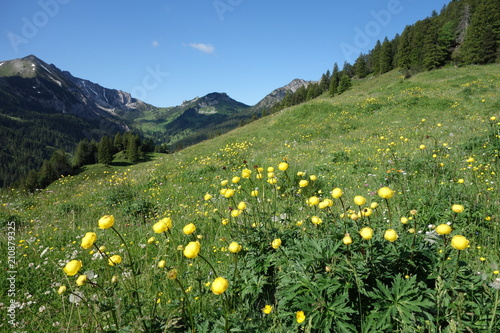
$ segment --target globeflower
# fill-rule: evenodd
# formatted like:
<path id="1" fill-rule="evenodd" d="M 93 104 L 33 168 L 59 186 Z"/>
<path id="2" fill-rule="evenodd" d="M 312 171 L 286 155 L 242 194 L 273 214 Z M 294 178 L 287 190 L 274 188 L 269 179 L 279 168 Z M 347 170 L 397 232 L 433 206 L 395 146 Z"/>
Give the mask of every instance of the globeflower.
<path id="1" fill-rule="evenodd" d="M 331 195 L 332 197 L 336 199 L 340 198 L 343 194 L 343 193 L 342 189 L 338 188 L 336 188 L 332 190 Z"/>
<path id="2" fill-rule="evenodd" d="M 67 263 L 63 269 L 63 270 L 68 276 L 72 276 L 76 275 L 81 268 L 82 266 L 82 262 L 79 260 L 71 260 L 71 261 Z"/>
<path id="3" fill-rule="evenodd" d="M 159 221 L 152 226 L 153 231 L 156 233 L 162 233 L 170 229 L 172 225 L 171 220 L 170 218 L 166 218 Z"/>
<path id="4" fill-rule="evenodd" d="M 231 183 L 235 183 L 235 184 L 239 182 L 240 181 L 240 177 L 236 176 L 234 177 L 233 177 L 231 181 L 233 182 Z"/>
<path id="5" fill-rule="evenodd" d="M 278 165 L 278 169 L 282 171 L 286 171 L 287 170 L 289 166 L 288 163 L 284 162 L 282 162 Z"/>
<path id="6" fill-rule="evenodd" d="M 246 168 L 247 169 L 243 169 L 242 171 L 242 175 L 241 173 L 242 178 L 250 178 L 252 172 L 251 170 Z"/>
<path id="7" fill-rule="evenodd" d="M 270 314 L 272 312 L 273 308 L 271 305 L 265 305 L 265 306 L 262 310 L 263 313 L 266 314 Z"/>
<path id="8" fill-rule="evenodd" d="M 239 203 L 237 207 L 238 207 L 239 210 L 245 210 L 247 206 L 245 202 L 243 202 L 243 201 Z"/>
<path id="9" fill-rule="evenodd" d="M 458 235 L 456 235 L 452 237 L 451 244 L 452 247 L 458 250 L 463 250 L 469 246 L 469 241 L 464 236 Z"/>
<path id="10" fill-rule="evenodd" d="M 58 289 L 57 293 L 61 295 L 66 292 L 67 288 L 66 286 L 62 285 L 58 288 Z"/>
<path id="11" fill-rule="evenodd" d="M 236 242 L 232 242 L 229 246 L 228 248 L 229 252 L 234 253 L 239 253 L 241 251 L 242 247 L 241 245 Z"/>
<path id="12" fill-rule="evenodd" d="M 459 213 L 463 212 L 464 208 L 464 206 L 458 204 L 454 204 L 453 206 L 452 204 L 452 209 L 455 213 Z"/>
<path id="13" fill-rule="evenodd" d="M 363 227 L 359 232 L 362 238 L 366 240 L 370 240 L 373 236 L 373 229 L 370 227 Z"/>
<path id="14" fill-rule="evenodd" d="M 378 194 L 381 198 L 385 199 L 389 199 L 393 197 L 394 193 L 395 192 L 388 187 L 383 187 L 378 190 Z"/>
<path id="15" fill-rule="evenodd" d="M 397 232 L 393 229 L 388 229 L 385 231 L 384 238 L 387 240 L 391 242 L 394 242 L 398 237 L 398 236 Z"/>
<path id="16" fill-rule="evenodd" d="M 80 275 L 77 279 L 76 283 L 79 287 L 80 286 L 84 285 L 87 281 L 87 276 L 85 275 Z"/>
<path id="17" fill-rule="evenodd" d="M 82 238 L 81 247 L 85 249 L 92 247 L 95 242 L 97 238 L 97 237 L 96 233 L 92 232 L 87 232 L 85 236 Z"/>
<path id="18" fill-rule="evenodd" d="M 359 206 L 361 206 L 365 204 L 367 199 L 362 196 L 359 195 L 354 197 L 354 203 Z"/>
<path id="19" fill-rule="evenodd" d="M 348 245 L 352 244 L 353 241 L 352 238 L 349 233 L 346 233 L 342 240 L 343 244 Z"/>
<path id="20" fill-rule="evenodd" d="M 307 187 L 309 183 L 307 180 L 300 180 L 299 185 L 299 187 Z"/>
<path id="21" fill-rule="evenodd" d="M 122 261 L 122 257 L 119 255 L 112 255 L 108 260 L 108 265 L 113 266 L 117 265 L 115 264 L 120 264 Z"/>
<path id="22" fill-rule="evenodd" d="M 112 227 L 114 224 L 114 216 L 112 215 L 105 215 L 99 219 L 98 223 L 98 227 L 101 229 L 106 229 Z"/>
<path id="23" fill-rule="evenodd" d="M 229 285 L 229 284 L 228 280 L 222 277 L 217 277 L 212 283 L 211 288 L 212 292 L 217 295 L 220 295 L 226 291 Z"/>
<path id="24" fill-rule="evenodd" d="M 311 218 L 311 222 L 316 225 L 318 225 L 322 223 L 322 219 L 316 216 L 312 216 Z"/>
<path id="25" fill-rule="evenodd" d="M 251 192 L 251 196 L 256 197 L 259 195 L 259 191 L 258 190 L 254 190 Z"/>
<path id="26" fill-rule="evenodd" d="M 319 204 L 320 203 L 320 199 L 318 197 L 314 196 L 310 197 L 307 201 L 307 202 L 310 206 L 314 206 Z"/>
<path id="27" fill-rule="evenodd" d="M 212 199 L 212 195 L 211 195 L 208 193 L 207 192 L 204 196 L 204 200 L 207 201 L 211 200 Z"/>
<path id="28" fill-rule="evenodd" d="M 451 233 L 452 229 L 448 224 L 442 224 L 438 226 L 435 229 L 436 232 L 441 235 L 446 235 Z"/>
<path id="29" fill-rule="evenodd" d="M 277 238 L 278 239 L 274 239 L 271 244 L 272 248 L 277 249 L 281 246 L 282 242 L 281 239 Z"/>
<path id="30" fill-rule="evenodd" d="M 190 235 L 194 233 L 196 229 L 196 226 L 192 223 L 190 223 L 183 227 L 183 233 L 186 235 Z"/>
<path id="31" fill-rule="evenodd" d="M 301 323 L 305 320 L 306 317 L 303 311 L 297 311 L 296 314 L 296 322 L 300 324 Z"/>
<path id="32" fill-rule="evenodd" d="M 225 193 L 223 194 L 225 198 L 229 198 L 233 196 L 234 194 L 234 190 L 232 189 L 226 189 Z"/>
<path id="33" fill-rule="evenodd" d="M 201 244 L 197 241 L 191 241 L 193 242 L 189 242 L 187 246 L 184 248 L 183 253 L 185 257 L 192 259 L 196 258 L 198 256 L 201 246 Z"/>

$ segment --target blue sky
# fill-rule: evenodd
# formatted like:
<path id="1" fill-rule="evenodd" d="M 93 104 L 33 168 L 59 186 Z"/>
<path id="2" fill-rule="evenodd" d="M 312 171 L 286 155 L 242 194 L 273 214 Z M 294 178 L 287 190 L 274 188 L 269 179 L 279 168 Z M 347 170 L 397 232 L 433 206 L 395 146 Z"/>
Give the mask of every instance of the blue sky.
<path id="1" fill-rule="evenodd" d="M 3 0 L 0 6 L 0 61 L 19 58 L 32 54 L 78 77 L 90 80 L 107 88 L 119 89 L 156 106 L 174 106 L 192 98 L 214 92 L 226 92 L 232 98 L 252 106 L 274 89 L 282 86 L 297 78 L 317 81 L 336 61 L 341 68 L 345 61 L 353 63 L 359 52 L 368 52 L 380 40 L 402 32 L 405 26 L 431 15 L 433 10 L 439 11 L 450 0 L 360 0 L 344 1 L 322 0 L 148 0 L 144 1 L 82 0 L 41 0 L 31 1 Z"/>

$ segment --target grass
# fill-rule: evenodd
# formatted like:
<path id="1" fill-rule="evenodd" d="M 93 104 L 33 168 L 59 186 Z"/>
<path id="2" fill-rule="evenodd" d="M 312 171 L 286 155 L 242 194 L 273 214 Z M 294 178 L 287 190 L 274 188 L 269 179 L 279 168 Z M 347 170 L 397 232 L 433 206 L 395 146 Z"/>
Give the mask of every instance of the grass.
<path id="1" fill-rule="evenodd" d="M 403 79 L 396 70 L 378 77 L 355 81 L 351 90 L 339 96 L 319 98 L 266 117 L 221 136 L 170 155 L 155 155 L 152 161 L 135 165 L 91 166 L 77 176 L 60 179 L 45 190 L 29 195 L 13 190 L 2 194 L 0 213 L 4 254 L 15 241 L 15 280 L 1 280 L 3 309 L 7 310 L 11 301 L 19 302 L 14 312 L 17 331 L 51 332 L 56 331 L 152 331 L 157 332 L 212 331 L 278 332 L 301 331 L 375 332 L 492 331 L 500 322 L 498 306 L 499 235 L 499 112 L 500 66 L 449 67 Z M 98 246 L 106 246 L 105 253 L 122 255 L 123 264 L 107 266 L 96 249 L 81 249 L 81 238 L 88 232 L 96 232 Z M 60 269 L 73 258 L 84 262 L 80 273 L 88 276 L 90 282 L 80 287 Z M 197 239 L 201 244 L 201 257 L 187 260 L 177 248 Z M 218 296 L 209 291 L 216 274 L 229 280 L 229 289 Z M 152 226 L 167 216 L 173 220 L 173 227 L 163 235 L 154 233 Z M 96 222 L 106 213 L 115 216 L 115 229 L 99 230 Z M 450 247 L 451 236 L 460 234 L 471 242 L 463 251 Z M 357 232 L 363 226 L 373 227 L 375 234 L 372 240 L 364 240 Z M 384 185 L 396 192 L 387 201 L 376 194 Z M 438 235 L 433 227 L 450 223 L 452 235 Z M 393 243 L 383 238 L 385 229 L 395 229 L 399 237 Z M 227 250 L 233 240 L 242 245 L 241 253 L 232 253 Z M 189 236 L 181 231 L 188 223 L 196 224 L 196 231 Z M 360 208 L 352 201 L 355 195 L 366 197 L 367 203 Z M 332 198 L 329 191 L 340 187 L 344 193 L 341 199 Z M 347 231 L 354 242 L 347 247 L 342 241 Z M 454 204 L 463 205 L 464 211 L 458 214 L 451 209 Z M 378 202 L 370 216 L 365 216 L 371 202 Z M 282 161 L 289 163 L 286 172 L 277 168 Z M 282 245 L 273 249 L 271 241 L 280 238 Z M 56 292 L 62 284 L 68 289 L 61 296 Z M 13 324 L 3 320 L 0 327 L 11 329 Z M 250 178 L 241 177 L 244 169 L 252 171 Z M 272 309 L 268 315 L 260 310 L 268 304 Z M 228 188 L 235 191 L 234 196 L 224 197 Z M 310 205 L 317 197 L 324 205 Z M 308 180 L 308 186 L 300 187 L 299 180 Z M 239 210 L 240 201 L 246 203 L 247 208 Z M 7 267 L 8 255 L 0 259 Z M 165 267 L 157 267 L 165 259 Z"/>

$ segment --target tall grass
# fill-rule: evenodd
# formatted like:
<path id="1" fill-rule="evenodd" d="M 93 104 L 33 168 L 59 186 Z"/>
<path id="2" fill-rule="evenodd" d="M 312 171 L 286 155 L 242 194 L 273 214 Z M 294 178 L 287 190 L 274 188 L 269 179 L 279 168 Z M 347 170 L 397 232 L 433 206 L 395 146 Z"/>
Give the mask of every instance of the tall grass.
<path id="1" fill-rule="evenodd" d="M 444 69 L 420 74 L 405 80 L 395 71 L 379 77 L 356 81 L 352 90 L 333 98 L 322 97 L 267 117 L 222 136 L 170 155 L 157 155 L 153 161 L 130 167 L 94 166 L 78 176 L 62 178 L 47 189 L 31 195 L 12 190 L 2 195 L 0 215 L 3 230 L 2 247 L 9 253 L 11 243 L 15 245 L 15 265 L 5 271 L 13 271 L 14 280 L 2 279 L 2 309 L 16 318 L 3 321 L 0 327 L 21 332 L 89 331 L 210 332 L 238 331 L 249 332 L 329 331 L 342 332 L 494 332 L 500 321 L 498 306 L 500 247 L 498 174 L 500 139 L 499 65 Z M 83 267 L 70 277 L 62 269 L 70 260 L 81 260 Z M 114 228 L 98 229 L 98 219 L 107 214 L 115 216 Z M 83 249 L 80 242 L 87 232 L 96 232 L 97 239 L 91 248 Z M 159 234 L 151 227 L 168 216 L 173 226 Z M 200 253 L 186 257 L 184 250 L 190 242 L 200 242 Z M 469 246 L 457 246 L 455 235 L 465 236 Z M 226 291 L 213 281 L 222 276 L 229 284 Z M 107 263 L 112 255 L 120 255 L 122 262 L 111 266 Z M 373 230 L 372 238 L 358 232 L 367 226 Z M 197 227 L 193 233 L 182 229 L 191 222 Z M 88 280 L 79 287 L 75 281 L 84 274 Z M 391 195 L 378 195 L 382 187 L 389 187 Z M 0 259 L 9 268 L 7 254 Z M 361 195 L 366 203 L 353 199 Z"/>

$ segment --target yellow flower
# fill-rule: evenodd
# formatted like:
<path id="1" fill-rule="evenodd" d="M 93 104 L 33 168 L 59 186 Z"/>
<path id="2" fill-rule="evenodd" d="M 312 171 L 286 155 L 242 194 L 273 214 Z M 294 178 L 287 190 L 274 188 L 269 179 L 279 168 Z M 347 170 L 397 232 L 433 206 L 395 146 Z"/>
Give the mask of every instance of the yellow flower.
<path id="1" fill-rule="evenodd" d="M 98 224 L 99 228 L 102 229 L 106 229 L 112 227 L 114 224 L 114 216 L 112 215 L 105 215 L 99 219 Z"/>
<path id="2" fill-rule="evenodd" d="M 342 189 L 338 188 L 336 188 L 332 190 L 331 195 L 332 197 L 336 199 L 340 198 L 343 194 L 343 193 Z"/>
<path id="3" fill-rule="evenodd" d="M 233 196 L 234 194 L 234 190 L 232 189 L 226 189 L 225 193 L 223 194 L 225 198 L 229 198 Z"/>
<path id="4" fill-rule="evenodd" d="M 376 202 L 372 202 L 370 206 L 370 208 L 375 209 L 380 205 Z"/>
<path id="5" fill-rule="evenodd" d="M 300 177 L 301 177 L 305 176 L 305 172 L 301 171 L 299 171 L 298 173 L 297 171 L 297 176 Z"/>
<path id="6" fill-rule="evenodd" d="M 354 197 L 354 203 L 359 206 L 361 206 L 365 204 L 366 202 L 366 198 L 364 198 L 364 197 L 359 195 Z"/>
<path id="7" fill-rule="evenodd" d="M 189 223 L 183 227 L 183 233 L 187 235 L 190 235 L 194 233 L 196 229 L 196 227 L 193 223 Z"/>
<path id="8" fill-rule="evenodd" d="M 402 217 L 401 216 L 400 221 L 402 224 L 407 224 L 408 222 L 408 218 L 406 217 Z"/>
<path id="9" fill-rule="evenodd" d="M 240 181 L 240 177 L 236 176 L 234 177 L 233 177 L 231 181 L 233 182 L 231 183 L 235 183 L 235 184 L 239 182 Z"/>
<path id="10" fill-rule="evenodd" d="M 360 215 L 364 217 L 368 217 L 372 215 L 373 211 L 371 208 L 364 208 L 360 213 Z"/>
<path id="11" fill-rule="evenodd" d="M 189 242 L 187 246 L 185 247 L 183 252 L 186 257 L 192 259 L 197 257 L 201 247 L 201 244 L 197 241 L 191 241 L 193 242 Z"/>
<path id="12" fill-rule="evenodd" d="M 208 193 L 207 192 L 204 196 L 204 200 L 207 201 L 211 200 L 212 199 L 212 195 L 211 195 Z"/>
<path id="13" fill-rule="evenodd" d="M 266 314 L 270 314 L 272 312 L 273 308 L 271 305 L 265 305 L 265 306 L 262 310 L 263 313 Z"/>
<path id="14" fill-rule="evenodd" d="M 167 224 L 164 222 L 164 218 L 153 225 L 152 228 L 153 229 L 155 233 L 162 233 L 168 230 L 169 229 Z"/>
<path id="15" fill-rule="evenodd" d="M 296 314 L 296 322 L 300 324 L 301 323 L 306 319 L 306 317 L 303 311 L 297 311 Z"/>
<path id="16" fill-rule="evenodd" d="M 250 178 L 252 171 L 249 169 L 246 168 L 242 170 L 242 172 L 241 177 L 244 178 Z"/>
<path id="17" fill-rule="evenodd" d="M 79 260 L 71 260 L 71 261 L 67 263 L 63 269 L 63 270 L 68 276 L 72 276 L 76 275 L 81 268 L 82 266 L 82 262 Z"/>
<path id="18" fill-rule="evenodd" d="M 369 227 L 363 227 L 359 232 L 362 238 L 366 240 L 370 240 L 373 236 L 373 229 Z"/>
<path id="19" fill-rule="evenodd" d="M 311 197 L 307 200 L 307 203 L 311 206 L 318 205 L 320 201 L 319 197 L 313 196 Z"/>
<path id="20" fill-rule="evenodd" d="M 237 209 L 235 209 L 231 211 L 231 216 L 236 217 L 237 217 L 241 214 L 241 210 Z"/>
<path id="21" fill-rule="evenodd" d="M 156 241 L 155 237 L 150 237 L 147 241 L 148 244 L 151 244 L 155 242 Z"/>
<path id="22" fill-rule="evenodd" d="M 87 276 L 85 275 L 81 275 L 77 278 L 76 283 L 79 287 L 80 286 L 84 285 L 87 281 Z"/>
<path id="23" fill-rule="evenodd" d="M 457 183 L 462 184 L 464 183 L 464 179 L 459 179 L 458 178 Z"/>
<path id="24" fill-rule="evenodd" d="M 322 223 L 322 219 L 316 216 L 312 216 L 311 218 L 311 222 L 316 225 L 318 225 Z"/>
<path id="25" fill-rule="evenodd" d="M 66 286 L 62 285 L 58 288 L 58 289 L 57 293 L 61 295 L 62 294 L 66 292 L 67 288 Z"/>
<path id="26" fill-rule="evenodd" d="M 211 289 L 214 294 L 219 295 L 220 295 L 226 291 L 229 285 L 229 284 L 228 280 L 222 277 L 217 277 L 213 282 L 211 286 Z"/>
<path id="27" fill-rule="evenodd" d="M 237 207 L 238 207 L 239 210 L 245 210 L 246 208 L 247 207 L 245 202 L 240 202 Z"/>
<path id="28" fill-rule="evenodd" d="M 452 204 L 452 209 L 455 213 L 459 213 L 463 212 L 464 208 L 464 206 L 458 204 L 454 204 L 453 206 Z"/>
<path id="29" fill-rule="evenodd" d="M 451 233 L 452 229 L 448 224 L 442 224 L 438 226 L 435 229 L 436 232 L 441 235 L 446 235 Z"/>
<path id="30" fill-rule="evenodd" d="M 299 185 L 299 187 L 304 187 L 308 186 L 309 182 L 306 180 L 300 180 Z"/>
<path id="31" fill-rule="evenodd" d="M 409 230 L 408 228 L 408 232 L 412 234 L 414 234 L 416 230 L 414 228 L 410 228 Z"/>
<path id="32" fill-rule="evenodd" d="M 228 248 L 229 252 L 234 253 L 239 253 L 241 251 L 242 247 L 241 245 L 236 242 L 232 242 L 229 246 Z"/>
<path id="33" fill-rule="evenodd" d="M 388 187 L 383 187 L 378 190 L 378 194 L 381 198 L 388 199 L 392 198 L 395 192 Z"/>
<path id="34" fill-rule="evenodd" d="M 118 282 L 118 276 L 114 275 L 111 280 L 112 283 L 114 283 Z"/>
<path id="35" fill-rule="evenodd" d="M 310 177 L 309 177 L 311 181 L 316 181 L 317 180 L 317 176 L 315 175 L 310 175 Z"/>
<path id="36" fill-rule="evenodd" d="M 158 263 L 158 268 L 164 268 L 166 265 L 166 261 L 164 260 L 160 260 Z"/>
<path id="37" fill-rule="evenodd" d="M 352 244 L 353 241 L 352 238 L 349 233 L 346 233 L 342 240 L 345 245 L 349 245 Z"/>
<path id="38" fill-rule="evenodd" d="M 254 190 L 251 192 L 251 196 L 255 197 L 259 195 L 259 191 L 258 190 Z"/>
<path id="39" fill-rule="evenodd" d="M 277 238 L 278 239 L 274 239 L 271 244 L 271 245 L 274 249 L 278 249 L 281 245 L 282 242 L 281 239 Z"/>
<path id="40" fill-rule="evenodd" d="M 222 185 L 220 186 L 224 186 L 223 187 L 227 185 L 228 181 L 229 180 L 222 180 L 220 184 Z"/>
<path id="41" fill-rule="evenodd" d="M 385 231 L 384 238 L 387 240 L 391 242 L 394 242 L 398 237 L 398 236 L 397 232 L 393 229 L 388 229 Z"/>
<path id="42" fill-rule="evenodd" d="M 427 149 L 426 148 L 426 146 L 422 144 L 419 146 L 420 151 L 421 150 Z"/>
<path id="43" fill-rule="evenodd" d="M 469 241 L 464 236 L 458 235 L 456 235 L 452 237 L 451 244 L 452 247 L 458 250 L 463 250 L 469 246 Z"/>
<path id="44" fill-rule="evenodd" d="M 116 266 L 114 265 L 119 264 L 122 262 L 122 257 L 119 255 L 112 255 L 108 260 L 108 264 L 112 266 Z"/>
<path id="45" fill-rule="evenodd" d="M 278 169 L 282 171 L 286 171 L 287 170 L 289 166 L 288 163 L 284 162 L 282 162 L 278 165 Z"/>
<path id="46" fill-rule="evenodd" d="M 93 246 L 94 242 L 96 241 L 97 237 L 96 233 L 92 232 L 87 232 L 85 236 L 82 238 L 81 245 L 82 248 L 87 249 Z"/>

